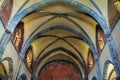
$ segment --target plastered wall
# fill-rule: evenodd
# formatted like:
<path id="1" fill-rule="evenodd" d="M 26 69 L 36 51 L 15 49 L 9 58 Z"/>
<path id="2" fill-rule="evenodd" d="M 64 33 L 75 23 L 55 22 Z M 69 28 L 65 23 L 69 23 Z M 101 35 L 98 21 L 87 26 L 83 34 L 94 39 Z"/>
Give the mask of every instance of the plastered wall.
<path id="1" fill-rule="evenodd" d="M 112 34 L 113 39 L 115 43 L 116 48 L 118 52 L 119 59 L 120 61 L 120 17 L 118 21 L 116 24 L 116 25 L 111 34 Z"/>

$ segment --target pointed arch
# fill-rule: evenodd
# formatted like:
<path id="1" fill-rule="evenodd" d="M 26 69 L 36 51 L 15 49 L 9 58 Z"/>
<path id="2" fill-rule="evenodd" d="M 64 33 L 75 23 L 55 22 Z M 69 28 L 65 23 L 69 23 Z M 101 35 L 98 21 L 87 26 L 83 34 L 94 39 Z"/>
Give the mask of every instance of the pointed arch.
<path id="1" fill-rule="evenodd" d="M 110 80 L 110 79 L 112 75 L 113 74 L 114 74 L 113 78 L 111 79 L 116 79 L 117 75 L 115 70 L 114 67 L 113 63 L 111 61 L 107 60 L 104 65 L 103 74 L 103 80 Z M 114 71 L 116 73 L 113 73 Z"/>
<path id="2" fill-rule="evenodd" d="M 47 73 L 47 71 L 45 72 L 45 70 L 46 68 L 49 69 L 49 70 L 54 72 L 55 71 L 49 68 L 51 65 L 53 68 L 54 64 L 58 65 L 57 64 L 61 64 L 63 67 L 68 69 L 67 70 L 70 75 L 70 72 L 72 72 L 74 68 L 74 69 L 77 72 L 73 74 L 73 73 L 71 73 L 72 74 L 72 79 L 75 79 L 76 80 L 77 79 L 78 80 L 79 79 L 79 80 L 82 80 L 82 76 L 81 76 L 81 73 L 79 71 L 78 67 L 72 62 L 67 60 L 53 60 L 46 63 L 45 65 L 43 65 L 43 67 L 40 70 L 38 75 L 38 79 L 43 79 L 41 78 L 42 76 L 41 76 L 43 72 Z M 65 73 L 65 76 L 69 76 L 69 80 L 71 78 L 71 76 L 67 75 L 67 72 Z M 51 72 L 52 76 L 51 77 L 54 78 L 55 75 L 52 74 L 52 72 Z M 57 71 L 59 75 L 59 73 L 62 74 L 62 73 L 60 73 L 61 71 L 59 72 L 59 71 Z M 46 76 L 49 76 L 45 74 L 43 78 Z M 69 67 L 66 67 L 66 65 L 69 65 Z M 77 77 L 75 77 L 75 74 Z M 63 63 L 64 65 L 62 65 Z M 71 69 L 69 70 L 69 68 Z M 61 67 L 61 66 L 60 66 Z M 63 68 L 62 69 L 63 69 Z M 48 72 L 49 73 L 49 72 Z M 49 74 L 50 75 L 50 74 Z M 62 77 L 63 77 L 63 76 Z"/>
<path id="3" fill-rule="evenodd" d="M 13 43 L 18 53 L 20 53 L 20 51 L 21 51 L 24 38 L 24 23 L 22 21 L 20 22 L 19 23 L 15 29 L 11 37 Z"/>
<path id="4" fill-rule="evenodd" d="M 25 55 L 24 59 L 26 63 L 26 64 L 31 71 L 33 71 L 34 65 L 34 60 L 33 49 L 31 45 L 27 50 L 26 54 Z"/>
<path id="5" fill-rule="evenodd" d="M 102 51 L 103 50 L 106 43 L 106 39 L 105 35 L 103 31 L 99 25 L 97 25 L 96 30 L 96 45 L 99 56 L 100 55 Z"/>
<path id="6" fill-rule="evenodd" d="M 61 47 L 57 47 L 59 48 L 56 48 L 47 52 L 48 53 L 44 53 L 46 54 L 42 56 L 44 57 L 39 58 L 39 59 L 35 67 L 34 73 L 35 72 L 36 72 L 37 69 L 39 64 L 41 63 L 43 59 L 50 55 L 52 54 L 50 53 L 54 54 L 54 52 L 61 51 L 62 51 L 76 59 L 79 63 L 84 71 L 85 76 L 87 73 L 87 72 L 84 65 L 80 59 L 73 53 L 69 50 L 65 48 Z M 80 73 L 81 78 L 83 79 L 82 75 L 79 68 L 78 70 Z M 41 73 L 40 71 L 38 76 L 40 76 L 40 72 Z M 77 68 L 77 65 L 76 66 Z"/>
<path id="7" fill-rule="evenodd" d="M 6 57 L 0 61 L 0 64 L 1 62 L 4 66 L 4 63 L 2 62 L 7 61 L 8 63 L 8 68 L 9 66 L 8 70 L 9 68 L 8 73 L 6 73 L 7 80 L 8 79 L 12 79 L 13 75 L 13 62 L 12 58 L 8 57 Z M 6 67 L 5 65 L 4 67 Z"/>
<path id="8" fill-rule="evenodd" d="M 97 79 L 94 75 L 92 79 L 93 80 L 97 80 Z"/>
<path id="9" fill-rule="evenodd" d="M 91 51 L 89 49 L 87 58 L 87 62 L 88 74 L 90 72 L 93 67 L 95 62 L 94 57 Z"/>
<path id="10" fill-rule="evenodd" d="M 1 39 L 1 43 L 0 44 L 3 45 L 3 46 L 0 46 L 0 50 L 2 53 L 0 54 L 4 54 L 3 53 L 5 49 L 6 48 L 2 47 L 7 45 L 9 38 L 11 34 L 9 33 L 13 33 L 14 30 L 18 23 L 26 16 L 33 11 L 39 7 L 41 7 L 48 4 L 61 2 L 72 5 L 81 9 L 89 13 L 101 26 L 105 33 L 105 35 L 109 34 L 109 30 L 107 26 L 106 21 L 101 17 L 94 11 L 88 7 L 82 4 L 72 0 L 73 1 L 69 0 L 56 0 L 58 1 L 50 0 L 44 0 L 40 2 L 32 5 L 21 12 L 17 12 L 15 16 L 13 18 L 10 23 L 7 27 L 7 29 L 5 33 L 4 33 L 2 38 Z"/>
<path id="11" fill-rule="evenodd" d="M 119 67 L 120 65 L 117 54 L 118 54 L 116 48 L 115 50 L 115 45 L 112 37 L 110 33 L 110 30 L 109 29 L 106 21 L 94 11 L 88 7 L 82 4 L 72 0 L 55 0 L 57 1 L 53 0 L 44 0 L 39 3 L 34 4 L 32 5 L 28 8 L 23 11 L 16 13 L 16 14 L 13 18 L 10 23 L 7 27 L 6 31 L 3 35 L 0 41 L 0 50 L 1 54 L 0 57 L 2 57 L 3 52 L 4 54 L 5 48 L 7 45 L 10 38 L 11 32 L 12 34 L 17 24 L 27 15 L 37 8 L 42 6 L 45 5 L 52 3 L 63 2 L 67 4 L 69 4 L 75 6 L 84 10 L 90 14 L 99 24 L 103 30 L 107 39 L 109 48 L 110 49 L 110 53 L 115 66 L 116 71 L 119 71 L 117 72 L 119 76 L 120 74 L 120 69 Z"/>

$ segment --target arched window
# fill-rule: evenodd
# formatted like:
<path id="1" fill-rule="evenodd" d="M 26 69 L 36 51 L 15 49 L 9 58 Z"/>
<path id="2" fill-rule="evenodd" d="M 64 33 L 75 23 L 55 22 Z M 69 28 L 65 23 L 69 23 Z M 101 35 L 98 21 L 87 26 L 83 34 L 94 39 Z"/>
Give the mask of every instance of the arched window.
<path id="1" fill-rule="evenodd" d="M 3 80 L 12 80 L 13 72 L 13 62 L 11 58 L 8 57 L 4 58 L 2 61 L 1 59 L 0 66 L 0 79 Z"/>
<path id="2" fill-rule="evenodd" d="M 20 80 L 27 80 L 27 76 L 24 74 L 23 74 L 17 79 Z"/>
<path id="3" fill-rule="evenodd" d="M 5 80 L 5 78 L 7 74 L 7 72 L 5 67 L 3 63 L 0 63 L 0 70 L 1 68 L 0 73 L 0 80 Z"/>
<path id="4" fill-rule="evenodd" d="M 100 54 L 103 49 L 106 42 L 105 36 L 103 30 L 99 27 L 101 26 L 97 25 L 96 32 L 96 42 L 98 53 Z"/>
<path id="5" fill-rule="evenodd" d="M 32 66 L 33 62 L 33 54 L 32 47 L 29 47 L 25 55 L 25 61 L 27 66 L 32 70 L 33 70 L 33 64 Z"/>
<path id="6" fill-rule="evenodd" d="M 93 80 L 97 80 L 97 78 L 95 76 L 91 79 Z"/>
<path id="7" fill-rule="evenodd" d="M 15 34 L 15 37 L 13 43 L 14 41 L 15 46 L 18 47 L 21 40 L 22 34 L 22 30 L 20 29 L 19 28 Z"/>
<path id="8" fill-rule="evenodd" d="M 88 62 L 87 60 L 88 73 L 89 73 L 92 68 L 94 64 L 94 58 L 92 53 L 89 49 L 88 54 L 88 60 L 87 58 Z"/>
<path id="9" fill-rule="evenodd" d="M 11 36 L 14 46 L 15 44 L 15 47 L 18 52 L 18 54 L 21 50 L 23 42 L 24 36 L 24 23 L 22 22 L 20 22 L 17 26 L 13 33 L 12 38 Z"/>
<path id="10" fill-rule="evenodd" d="M 113 64 L 109 61 L 106 61 L 104 66 L 103 73 L 103 80 L 116 80 L 117 75 L 114 68 Z"/>

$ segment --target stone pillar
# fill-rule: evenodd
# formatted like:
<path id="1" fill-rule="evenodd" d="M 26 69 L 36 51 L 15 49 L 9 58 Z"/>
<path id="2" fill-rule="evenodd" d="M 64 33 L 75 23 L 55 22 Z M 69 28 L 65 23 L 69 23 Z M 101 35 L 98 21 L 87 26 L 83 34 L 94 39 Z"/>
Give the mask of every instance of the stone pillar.
<path id="1" fill-rule="evenodd" d="M 115 44 L 111 35 L 106 38 L 107 40 L 107 44 L 108 44 L 111 57 L 112 61 L 113 64 L 116 72 L 119 77 L 120 75 L 120 63 L 118 58 L 118 54 L 116 48 L 114 44 Z"/>
<path id="2" fill-rule="evenodd" d="M 97 80 L 101 80 L 101 73 L 99 63 L 97 58 L 95 61 L 95 65 L 94 65 L 96 70 Z"/>

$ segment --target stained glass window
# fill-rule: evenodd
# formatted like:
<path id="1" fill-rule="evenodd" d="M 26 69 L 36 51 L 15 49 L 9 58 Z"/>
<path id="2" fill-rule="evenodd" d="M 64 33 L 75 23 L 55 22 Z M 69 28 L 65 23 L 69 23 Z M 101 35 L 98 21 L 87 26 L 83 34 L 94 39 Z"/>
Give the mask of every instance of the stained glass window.
<path id="1" fill-rule="evenodd" d="M 24 36 L 24 23 L 22 22 L 20 22 L 15 29 L 11 38 L 15 47 L 18 52 L 18 54 L 21 50 L 23 42 Z"/>

